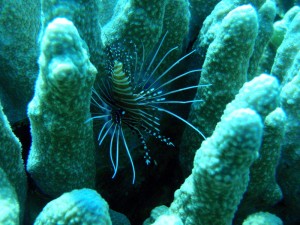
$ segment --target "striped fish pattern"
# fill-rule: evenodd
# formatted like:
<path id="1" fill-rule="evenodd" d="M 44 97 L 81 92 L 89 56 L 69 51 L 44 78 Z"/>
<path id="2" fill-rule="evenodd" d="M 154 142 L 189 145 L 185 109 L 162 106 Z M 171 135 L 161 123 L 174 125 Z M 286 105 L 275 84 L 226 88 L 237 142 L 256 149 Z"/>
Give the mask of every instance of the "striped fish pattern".
<path id="1" fill-rule="evenodd" d="M 111 76 L 103 82 L 98 89 L 93 89 L 92 103 L 95 105 L 98 111 L 89 119 L 86 122 L 94 120 L 100 120 L 104 121 L 98 135 L 98 141 L 101 146 L 106 137 L 110 136 L 110 149 L 109 151 L 111 163 L 114 171 L 112 178 L 116 176 L 118 168 L 120 144 L 124 146 L 131 164 L 133 174 L 132 183 L 135 183 L 135 169 L 133 160 L 123 130 L 125 126 L 127 127 L 137 135 L 144 149 L 144 156 L 145 162 L 148 166 L 152 161 L 149 149 L 145 139 L 145 135 L 150 135 L 170 146 L 174 146 L 168 137 L 163 136 L 160 131 L 160 120 L 156 115 L 157 112 L 162 112 L 174 117 L 183 122 L 205 138 L 203 134 L 195 127 L 190 123 L 178 115 L 162 107 L 163 104 L 177 104 L 198 102 L 202 100 L 178 101 L 167 100 L 166 97 L 173 94 L 183 92 L 200 86 L 198 85 L 185 87 L 180 89 L 172 90 L 164 93 L 163 88 L 177 80 L 193 73 L 200 72 L 200 69 L 192 70 L 177 76 L 158 86 L 159 81 L 178 63 L 195 52 L 193 51 L 184 56 L 171 65 L 168 69 L 158 76 L 155 76 L 154 82 L 148 83 L 154 76 L 154 71 L 148 71 L 148 69 L 142 75 L 140 74 L 143 69 L 139 69 L 139 72 L 134 81 L 124 70 L 123 63 L 116 59 L 113 62 Z M 166 36 L 165 34 L 154 56 L 155 58 Z M 176 47 L 167 52 L 164 56 L 162 60 L 168 56 Z M 154 60 L 151 61 L 147 68 L 151 67 Z M 162 62 L 161 60 L 155 68 L 155 71 Z"/>

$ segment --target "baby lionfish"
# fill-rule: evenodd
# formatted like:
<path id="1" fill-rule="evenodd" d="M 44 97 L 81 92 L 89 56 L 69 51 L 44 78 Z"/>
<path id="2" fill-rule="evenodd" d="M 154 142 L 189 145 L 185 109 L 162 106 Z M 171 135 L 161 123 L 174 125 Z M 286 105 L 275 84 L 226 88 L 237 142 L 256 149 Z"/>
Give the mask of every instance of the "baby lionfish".
<path id="1" fill-rule="evenodd" d="M 195 52 L 193 51 L 183 56 L 174 63 L 160 75 L 156 75 L 158 69 L 169 54 L 179 47 L 175 47 L 169 50 L 156 65 L 154 69 L 151 69 L 167 34 L 165 34 L 155 52 L 149 63 L 145 63 L 144 56 L 144 48 L 143 53 L 142 62 L 138 65 L 137 53 L 135 55 L 134 72 L 131 74 L 128 70 L 124 68 L 124 63 L 117 57 L 112 60 L 111 73 L 106 79 L 102 80 L 102 84 L 97 89 L 93 88 L 92 104 L 97 108 L 98 112 L 92 117 L 85 122 L 96 120 L 103 120 L 103 125 L 99 132 L 98 137 L 99 146 L 102 144 L 106 137 L 110 136 L 110 147 L 109 151 L 111 163 L 114 171 L 112 178 L 116 176 L 118 168 L 119 152 L 120 144 L 123 144 L 125 148 L 132 167 L 133 175 L 132 183 L 135 183 L 135 168 L 127 142 L 124 133 L 124 128 L 129 129 L 135 133 L 140 140 L 144 150 L 144 158 L 147 165 L 151 164 L 151 159 L 145 137 L 145 135 L 150 135 L 167 144 L 172 146 L 173 144 L 168 137 L 162 135 L 160 131 L 160 120 L 156 115 L 157 112 L 163 112 L 183 122 L 201 135 L 205 139 L 204 135 L 193 125 L 178 115 L 162 107 L 163 104 L 180 104 L 197 102 L 202 100 L 177 101 L 166 99 L 170 95 L 182 92 L 199 87 L 199 85 L 191 86 L 173 90 L 163 93 L 163 89 L 177 80 L 196 72 L 200 72 L 200 69 L 191 70 L 159 84 L 162 79 L 180 62 Z"/>

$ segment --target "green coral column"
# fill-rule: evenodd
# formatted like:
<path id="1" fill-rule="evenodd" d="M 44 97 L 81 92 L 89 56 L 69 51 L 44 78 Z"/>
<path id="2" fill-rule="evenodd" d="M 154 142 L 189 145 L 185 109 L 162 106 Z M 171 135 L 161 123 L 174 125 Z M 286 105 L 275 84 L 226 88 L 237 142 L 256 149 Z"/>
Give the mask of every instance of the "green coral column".
<path id="1" fill-rule="evenodd" d="M 102 38 L 104 45 L 111 45 L 117 42 L 122 43 L 126 48 L 130 49 L 131 47 L 125 43 L 131 41 L 136 44 L 138 49 L 141 54 L 142 50 L 142 45 L 147 53 L 154 47 L 162 33 L 163 21 L 167 0 L 154 0 L 150 1 L 140 0 L 129 0 L 127 1 L 121 0 L 117 2 L 114 10 L 114 14 L 110 22 L 106 24 L 103 28 Z"/>
<path id="2" fill-rule="evenodd" d="M 238 205 L 246 189 L 249 179 L 250 166 L 257 157 L 259 148 L 261 141 L 263 125 L 260 116 L 254 111 L 248 108 L 238 109 L 228 115 L 223 117 L 220 123 L 218 123 L 212 136 L 203 142 L 194 159 L 194 167 L 191 175 L 187 178 L 182 186 L 175 193 L 174 200 L 170 207 L 170 211 L 175 215 L 179 215 L 185 225 L 230 225 Z"/>
<path id="3" fill-rule="evenodd" d="M 40 0 L 0 0 L 0 57 L 1 61 L 0 70 L 0 98 L 2 102 L 3 109 L 8 119 L 12 124 L 26 118 L 26 112 L 27 106 L 33 95 L 34 85 L 38 72 L 38 67 L 36 61 L 39 53 L 38 50 L 37 36 L 40 29 L 40 19 L 41 15 L 40 10 Z"/>
<path id="4" fill-rule="evenodd" d="M 42 21 L 42 33 L 48 24 L 56 18 L 61 17 L 66 18 L 74 23 L 81 37 L 86 44 L 85 48 L 87 48 L 91 57 L 90 58 L 91 61 L 98 69 L 104 66 L 102 62 L 103 54 L 103 47 L 101 37 L 101 26 L 100 22 L 101 14 L 101 10 L 100 8 L 103 3 L 100 3 L 103 1 L 95 0 L 67 0 L 41 0 L 41 9 L 43 14 Z"/>
<path id="5" fill-rule="evenodd" d="M 0 224 L 3 225 L 18 225 L 20 221 L 19 216 L 19 210 L 20 212 L 19 204 L 17 199 L 17 195 L 14 188 L 10 183 L 8 178 L 4 171 L 0 168 L 0 206 L 1 210 L 0 217 Z"/>
<path id="6" fill-rule="evenodd" d="M 290 218 L 295 218 L 298 222 L 300 218 L 299 216 L 300 206 L 300 162 L 300 129 L 300 71 L 289 83 L 288 83 L 283 87 L 280 94 L 282 107 L 285 111 L 287 116 L 287 120 L 285 126 L 285 130 L 286 130 L 284 142 L 282 148 L 282 153 L 278 170 L 278 181 L 281 188 L 284 196 L 283 201 L 287 208 Z"/>
<path id="7" fill-rule="evenodd" d="M 283 225 L 283 223 L 280 218 L 279 219 L 276 215 L 266 212 L 260 212 L 256 213 L 249 215 L 245 221 L 244 221 L 242 225 Z"/>
<path id="8" fill-rule="evenodd" d="M 246 193 L 244 194 L 242 202 L 240 203 L 238 211 L 235 215 L 235 222 L 238 224 L 252 212 L 263 211 L 267 211 L 282 199 L 282 192 L 280 187 L 277 183 L 276 172 L 281 153 L 282 142 L 284 137 L 284 126 L 286 122 L 286 116 L 283 110 L 278 107 L 267 116 L 264 121 L 264 130 L 262 140 L 262 144 L 260 149 L 258 158 L 251 167 L 250 174 L 250 181 L 248 185 Z"/>
<path id="9" fill-rule="evenodd" d="M 56 225 L 60 224 L 77 225 L 112 225 L 111 219 L 109 213 L 109 207 L 107 203 L 96 191 L 89 189 L 83 188 L 85 189 L 76 190 L 66 193 L 62 195 L 58 198 L 48 203 L 44 208 L 35 221 L 33 225 Z"/>
<path id="10" fill-rule="evenodd" d="M 258 32 L 258 20 L 256 10 L 250 5 L 243 5 L 229 12 L 218 29 L 216 37 L 209 47 L 203 67 L 200 80 L 199 85 L 203 85 L 212 84 L 207 87 L 199 87 L 197 91 L 197 99 L 203 99 L 203 102 L 196 102 L 192 105 L 189 117 L 189 121 L 201 130 L 206 136 L 210 136 L 221 116 L 226 104 L 230 102 L 246 80 L 250 57 L 253 51 L 255 42 Z M 184 171 L 185 175 L 189 174 L 191 170 L 190 166 L 186 166 L 193 160 L 195 149 L 198 149 L 201 139 L 190 129 L 185 129 L 180 148 L 180 156 L 181 164 L 185 167 Z"/>
<path id="11" fill-rule="evenodd" d="M 276 13 L 276 6 L 274 1 L 272 0 L 267 0 L 258 10 L 258 18 L 259 26 L 258 35 L 255 41 L 255 44 L 253 53 L 249 62 L 249 66 L 247 76 L 247 82 L 256 76 L 260 75 L 261 74 L 257 71 L 258 69 L 259 62 L 263 55 L 264 50 L 272 35 L 273 31 L 273 23 Z"/>
<path id="12" fill-rule="evenodd" d="M 280 81 L 284 81 L 284 77 L 286 77 L 286 73 L 288 73 L 289 68 L 293 65 L 295 57 L 299 53 L 300 45 L 299 39 L 300 37 L 300 12 L 298 12 L 292 20 L 282 42 L 277 51 L 273 66 L 271 72 L 271 74 L 277 77 Z"/>
<path id="13" fill-rule="evenodd" d="M 95 68 L 90 62 L 87 52 L 77 30 L 71 21 L 61 18 L 57 18 L 46 27 L 41 45 L 41 55 L 39 59 L 40 72 L 35 89 L 35 95 L 28 107 L 28 115 L 30 119 L 32 138 L 32 144 L 29 155 L 27 167 L 28 171 L 42 192 L 52 196 L 57 196 L 65 192 L 78 188 L 88 187 L 93 189 L 95 176 L 95 164 L 92 125 L 84 122 L 90 117 L 90 105 L 91 89 L 97 72 Z"/>
<path id="14" fill-rule="evenodd" d="M 13 190 L 16 194 L 17 197 L 18 211 L 19 214 L 15 216 L 21 221 L 23 220 L 24 211 L 26 198 L 27 188 L 27 178 L 25 172 L 25 168 L 24 163 L 22 157 L 22 147 L 20 142 L 13 132 L 6 116 L 3 112 L 1 102 L 0 103 L 0 168 L 7 177 L 8 182 L 11 184 Z M 2 185 L 0 180 L 0 189 L 6 186 L 11 185 L 2 183 Z M 6 207 L 0 203 L 0 214 L 6 210 L 2 210 L 2 207 Z M 0 175 L 4 179 L 4 175 Z M 0 224 L 2 224 L 1 219 L 0 220 Z M 2 198 L 0 193 L 0 199 Z"/>

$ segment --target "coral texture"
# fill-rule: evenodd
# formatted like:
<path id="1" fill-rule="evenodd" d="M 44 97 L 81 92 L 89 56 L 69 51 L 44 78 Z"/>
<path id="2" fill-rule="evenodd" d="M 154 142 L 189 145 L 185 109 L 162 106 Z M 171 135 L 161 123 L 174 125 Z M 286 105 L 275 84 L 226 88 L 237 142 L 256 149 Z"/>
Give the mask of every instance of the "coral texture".
<path id="1" fill-rule="evenodd" d="M 95 224 L 167 224 L 216 224 L 220 225 L 261 224 L 277 224 L 294 225 L 300 223 L 300 167 L 300 41 L 300 0 L 152 0 L 17 0 L 0 0 L 0 103 L 0 223 L 27 225 L 33 224 L 38 215 L 37 224 L 85 224 L 81 219 L 87 219 Z M 110 148 L 112 142 L 116 146 L 117 139 L 108 138 L 99 146 L 99 135 L 111 137 L 113 130 L 103 126 L 108 120 L 120 121 L 123 106 L 113 104 L 113 110 L 91 101 L 93 88 L 99 87 L 108 102 L 114 99 L 110 92 L 113 60 L 118 60 L 124 67 L 126 86 L 138 91 L 135 97 L 145 100 L 150 108 L 139 119 L 148 121 L 148 126 L 165 135 L 163 139 L 145 129 L 145 138 L 140 137 L 134 124 L 144 124 L 139 121 L 130 121 L 128 130 L 124 131 L 128 147 Z M 126 158 L 129 150 L 135 166 L 135 182 L 132 186 L 130 161 Z M 145 164 L 144 146 L 149 146 L 152 162 L 149 166 Z M 143 107 L 134 102 L 135 111 L 140 114 Z M 100 117 L 107 116 L 101 121 L 91 120 L 91 115 Z M 141 85 L 148 73 L 152 74 L 145 86 Z M 165 146 L 162 140 L 168 140 L 174 145 Z M 162 89 L 160 93 L 151 92 L 151 88 Z M 174 121 L 174 115 L 182 118 L 181 122 Z M 151 106 L 158 106 L 161 110 L 150 110 Z M 112 177 L 118 163 L 118 174 Z M 174 114 L 160 115 L 168 110 Z M 202 131 L 206 138 L 198 136 Z M 104 222 L 99 222 L 99 213 Z M 120 103 L 125 101 L 120 95 Z M 24 164 L 27 170 L 24 174 Z"/>
<path id="2" fill-rule="evenodd" d="M 38 43 L 37 45 L 38 34 L 40 27 L 40 0 L 1 0 L 0 3 L 0 58 L 1 62 L 0 71 L 0 98 L 6 115 L 12 123 L 22 120 L 26 117 L 26 113 L 27 105 L 34 93 L 34 85 L 38 72 L 38 66 L 36 62 L 38 55 Z"/>
<path id="3" fill-rule="evenodd" d="M 243 223 L 242 225 L 283 225 L 283 224 L 280 218 L 279 218 L 275 215 L 265 212 L 257 212 L 259 213 L 252 214 L 249 216 L 247 218 Z"/>
<path id="4" fill-rule="evenodd" d="M 258 151 L 261 143 L 262 127 L 261 117 L 250 109 L 238 109 L 223 118 L 216 128 L 212 136 L 203 142 L 200 148 L 196 153 L 192 174 L 187 178 L 179 190 L 176 190 L 174 200 L 170 207 L 170 211 L 179 216 L 185 225 L 192 224 L 216 224 L 220 225 L 231 224 L 235 212 L 249 181 L 249 170 L 251 165 L 258 155 Z"/>
<path id="5" fill-rule="evenodd" d="M 8 181 L 9 179 L 10 184 L 16 193 L 20 212 L 20 220 L 22 221 L 24 210 L 26 197 L 27 187 L 27 180 L 25 172 L 25 168 L 24 163 L 22 159 L 22 154 L 21 143 L 15 135 L 12 130 L 9 122 L 7 118 L 4 114 L 2 108 L 0 101 L 0 168 L 6 175 L 2 177 L 7 177 Z"/>
<path id="6" fill-rule="evenodd" d="M 29 103 L 28 110 L 28 115 L 30 119 L 33 141 L 27 164 L 27 169 L 30 174 L 43 192 L 52 196 L 58 196 L 63 193 L 78 188 L 88 187 L 93 188 L 95 184 L 95 152 L 92 136 L 92 126 L 85 122 L 90 116 L 89 110 L 91 91 L 91 87 L 95 78 L 96 69 L 89 61 L 87 53 L 83 47 L 83 43 L 73 23 L 63 18 L 57 18 L 47 26 L 41 45 L 41 55 L 39 60 L 40 70 L 36 85 L 34 99 Z"/>
<path id="7" fill-rule="evenodd" d="M 300 143 L 299 139 L 300 135 L 300 111 L 299 107 L 300 103 L 300 75 L 298 71 L 298 74 L 288 83 L 284 86 L 282 90 L 280 95 L 281 99 L 281 104 L 286 113 L 287 117 L 287 121 L 285 127 L 286 131 L 282 149 L 282 155 L 281 157 L 278 171 L 279 175 L 279 185 L 281 186 L 284 197 L 284 201 L 288 206 L 289 212 L 292 214 L 300 211 L 300 198 L 299 194 L 300 190 L 300 178 L 299 174 L 300 168 Z"/>
<path id="8" fill-rule="evenodd" d="M 0 207 L 1 205 L 0 223 L 3 225 L 10 225 L 19 224 L 20 220 L 19 213 L 20 210 L 16 192 L 15 191 L 14 187 L 11 185 L 9 180 L 4 171 L 0 168 Z"/>
<path id="9" fill-rule="evenodd" d="M 50 202 L 45 206 L 43 210 L 39 215 L 33 225 L 52 225 L 59 224 L 80 225 L 84 224 L 95 225 L 112 225 L 111 220 L 109 214 L 108 205 L 106 201 L 95 191 L 90 189 L 82 189 L 78 190 L 74 190 L 70 192 L 64 194 L 58 198 Z"/>
<path id="10" fill-rule="evenodd" d="M 203 66 L 199 85 L 212 84 L 207 87 L 199 87 L 197 91 L 197 97 L 205 101 L 198 103 L 193 103 L 189 117 L 189 120 L 193 122 L 206 136 L 210 136 L 221 116 L 225 105 L 232 100 L 240 88 L 246 81 L 248 62 L 253 51 L 256 37 L 258 33 L 258 20 L 255 9 L 251 5 L 241 6 L 229 12 L 222 22 L 214 40 L 209 46 Z M 192 160 L 191 153 L 195 151 L 199 145 L 200 140 L 191 130 L 186 129 L 184 133 L 182 142 L 180 148 L 182 149 L 180 157 L 183 165 Z M 190 171 L 191 168 L 184 172 L 186 176 Z"/>

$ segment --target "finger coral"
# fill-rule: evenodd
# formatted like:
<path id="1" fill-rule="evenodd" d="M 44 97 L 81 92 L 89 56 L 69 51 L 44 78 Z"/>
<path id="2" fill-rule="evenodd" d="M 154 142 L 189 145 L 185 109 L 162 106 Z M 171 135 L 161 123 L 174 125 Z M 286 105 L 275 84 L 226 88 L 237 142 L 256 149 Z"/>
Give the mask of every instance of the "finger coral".
<path id="1" fill-rule="evenodd" d="M 299 172 L 299 142 L 300 138 L 299 121 L 300 17 L 299 1 L 261 0 L 153 0 L 34 0 L 0 1 L 0 128 L 0 209 L 6 209 L 0 215 L 1 224 L 75 224 L 131 224 L 194 224 L 280 224 L 293 225 L 300 223 Z M 146 219 L 152 209 L 150 218 Z"/>
<path id="2" fill-rule="evenodd" d="M 112 225 L 108 210 L 108 205 L 106 201 L 95 191 L 90 189 L 81 189 L 69 192 L 62 195 L 58 198 L 48 203 L 44 208 L 35 221 L 33 225 L 49 225 L 60 224 L 79 225 L 83 224 L 96 225 Z"/>
<path id="3" fill-rule="evenodd" d="M 91 92 L 91 87 L 95 78 L 96 69 L 89 61 L 87 53 L 83 47 L 83 43 L 73 23 L 63 18 L 57 18 L 47 26 L 41 45 L 41 55 L 39 60 L 40 70 L 35 89 L 35 95 L 28 107 L 28 115 L 30 119 L 32 136 L 33 140 L 27 164 L 27 170 L 43 192 L 51 196 L 58 196 L 63 193 L 78 188 L 88 187 L 93 188 L 95 184 L 95 153 L 92 136 L 92 125 L 83 123 L 90 117 L 89 109 Z"/>
<path id="4" fill-rule="evenodd" d="M 250 109 L 240 109 L 234 111 L 224 118 L 221 121 L 217 126 L 212 136 L 203 142 L 200 148 L 196 153 L 193 170 L 191 174 L 185 181 L 181 187 L 175 192 L 174 199 L 170 207 L 170 211 L 181 218 L 184 224 L 193 224 L 197 225 L 204 224 L 230 224 L 232 220 L 237 207 L 247 187 L 249 179 L 250 166 L 258 156 L 258 151 L 261 143 L 262 127 L 261 119 L 255 112 Z"/>
<path id="5" fill-rule="evenodd" d="M 8 225 L 19 224 L 20 222 L 19 211 L 20 213 L 20 208 L 15 190 L 13 186 L 11 185 L 9 180 L 7 176 L 4 171 L 0 168 L 0 202 L 1 210 L 0 219 L 0 223 L 4 225 Z"/>
<path id="6" fill-rule="evenodd" d="M 12 192 L 17 197 L 16 201 L 18 204 L 18 211 L 19 216 L 18 220 L 22 221 L 24 213 L 25 207 L 26 196 L 27 188 L 27 180 L 25 172 L 25 166 L 22 157 L 22 151 L 21 144 L 19 140 L 15 135 L 12 130 L 9 122 L 6 116 L 3 112 L 2 106 L 0 101 L 0 170 L 2 170 L 2 177 L 9 182 L 9 187 L 11 186 Z M 4 186 L 4 180 L 2 184 Z"/>

